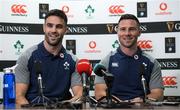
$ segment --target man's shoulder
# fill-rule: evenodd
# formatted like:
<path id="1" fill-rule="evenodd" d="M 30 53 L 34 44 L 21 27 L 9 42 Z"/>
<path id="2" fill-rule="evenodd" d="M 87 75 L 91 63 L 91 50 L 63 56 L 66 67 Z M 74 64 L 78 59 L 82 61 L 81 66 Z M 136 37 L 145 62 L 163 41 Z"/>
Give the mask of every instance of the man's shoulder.
<path id="1" fill-rule="evenodd" d="M 35 45 L 34 45 L 28 48 L 23 52 L 21 56 L 30 56 L 34 51 L 38 49 L 38 44 L 37 44 Z"/>
<path id="2" fill-rule="evenodd" d="M 109 62 L 109 60 L 111 57 L 115 57 L 113 56 L 118 52 L 116 51 L 112 50 L 114 51 L 110 51 L 100 60 L 103 62 Z"/>
<path id="3" fill-rule="evenodd" d="M 152 62 L 154 62 L 156 60 L 155 57 L 154 57 L 151 55 L 143 51 L 142 50 L 142 55 L 147 58 Z"/>
<path id="4" fill-rule="evenodd" d="M 75 62 L 77 59 L 76 55 L 71 51 L 66 49 L 65 52 L 66 50 L 66 54 L 70 55 Z"/>
<path id="5" fill-rule="evenodd" d="M 108 52 L 107 55 L 108 56 L 112 56 L 116 54 L 117 52 L 117 50 L 112 50 Z"/>
<path id="6" fill-rule="evenodd" d="M 25 53 L 30 52 L 32 52 L 38 49 L 38 44 L 37 44 L 35 45 L 34 45 L 28 48 L 25 52 Z"/>

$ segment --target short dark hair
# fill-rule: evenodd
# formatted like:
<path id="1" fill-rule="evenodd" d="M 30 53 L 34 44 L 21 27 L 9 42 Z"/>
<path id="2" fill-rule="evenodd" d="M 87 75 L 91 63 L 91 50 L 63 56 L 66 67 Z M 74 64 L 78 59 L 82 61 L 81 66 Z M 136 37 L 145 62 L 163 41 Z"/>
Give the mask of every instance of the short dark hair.
<path id="1" fill-rule="evenodd" d="M 46 20 L 49 16 L 56 16 L 63 19 L 65 22 L 67 26 L 67 24 L 68 20 L 66 14 L 65 15 L 64 11 L 57 9 L 53 9 L 51 10 L 47 13 L 45 17 L 45 22 Z"/>
<path id="2" fill-rule="evenodd" d="M 140 25 L 140 23 L 138 19 L 135 15 L 131 14 L 125 14 L 121 16 L 118 22 L 118 24 L 119 24 L 121 20 L 130 19 L 135 20 L 137 23 L 139 27 Z"/>

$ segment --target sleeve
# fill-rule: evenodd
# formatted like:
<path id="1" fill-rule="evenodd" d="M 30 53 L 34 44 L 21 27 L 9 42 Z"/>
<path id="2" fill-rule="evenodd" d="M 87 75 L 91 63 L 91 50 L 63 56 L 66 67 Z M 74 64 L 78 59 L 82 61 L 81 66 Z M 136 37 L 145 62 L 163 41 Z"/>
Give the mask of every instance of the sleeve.
<path id="1" fill-rule="evenodd" d="M 157 88 L 164 89 L 163 83 L 162 76 L 161 68 L 159 63 L 155 58 L 154 63 L 154 65 L 151 76 L 150 83 L 149 84 L 150 90 L 153 89 Z"/>
<path id="2" fill-rule="evenodd" d="M 74 71 L 71 76 L 71 88 L 74 86 L 78 85 L 82 85 L 82 82 L 80 74 L 78 73 L 76 68 L 78 60 L 78 59 L 74 54 L 70 53 L 73 59 L 73 60 L 75 63 L 74 68 L 73 66 L 74 70 L 73 68 Z"/>
<path id="3" fill-rule="evenodd" d="M 15 73 L 16 83 L 22 83 L 29 84 L 29 81 L 30 73 L 27 66 L 28 64 L 28 58 L 26 53 L 23 53 L 18 59 L 16 63 L 17 65 L 17 67 L 15 69 Z"/>
<path id="4" fill-rule="evenodd" d="M 109 54 L 102 59 L 101 60 L 99 64 L 101 64 L 106 67 L 107 71 L 109 67 L 109 59 L 111 54 Z M 102 77 L 95 75 L 95 79 L 94 84 L 105 84 L 105 82 L 104 77 Z"/>
<path id="5" fill-rule="evenodd" d="M 71 87 L 78 85 L 82 85 L 81 77 L 77 72 L 73 72 L 71 78 Z"/>

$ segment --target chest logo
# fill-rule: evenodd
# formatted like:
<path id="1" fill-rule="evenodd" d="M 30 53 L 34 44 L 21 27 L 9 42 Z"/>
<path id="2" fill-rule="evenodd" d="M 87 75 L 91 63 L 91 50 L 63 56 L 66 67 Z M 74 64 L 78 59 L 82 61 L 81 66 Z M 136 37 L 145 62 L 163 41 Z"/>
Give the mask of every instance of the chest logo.
<path id="1" fill-rule="evenodd" d="M 67 62 L 64 63 L 64 68 L 65 70 L 69 70 L 69 66 L 71 65 Z"/>
<path id="2" fill-rule="evenodd" d="M 144 65 L 145 69 L 147 69 L 147 65 L 144 61 L 142 64 Z"/>
<path id="3" fill-rule="evenodd" d="M 112 62 L 112 67 L 119 67 L 118 63 L 116 62 Z"/>

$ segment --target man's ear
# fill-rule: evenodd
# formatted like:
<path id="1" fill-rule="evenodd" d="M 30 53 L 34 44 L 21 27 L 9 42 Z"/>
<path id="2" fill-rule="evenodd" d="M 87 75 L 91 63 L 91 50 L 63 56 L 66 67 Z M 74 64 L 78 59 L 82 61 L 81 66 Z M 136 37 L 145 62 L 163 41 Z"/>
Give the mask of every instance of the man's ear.
<path id="1" fill-rule="evenodd" d="M 65 33 L 66 35 L 69 31 L 67 25 L 66 28 Z"/>
<path id="2" fill-rule="evenodd" d="M 141 30 L 139 30 L 139 36 L 138 37 L 142 36 L 141 35 Z"/>
<path id="3" fill-rule="evenodd" d="M 43 24 L 43 32 L 45 32 L 45 24 Z"/>

